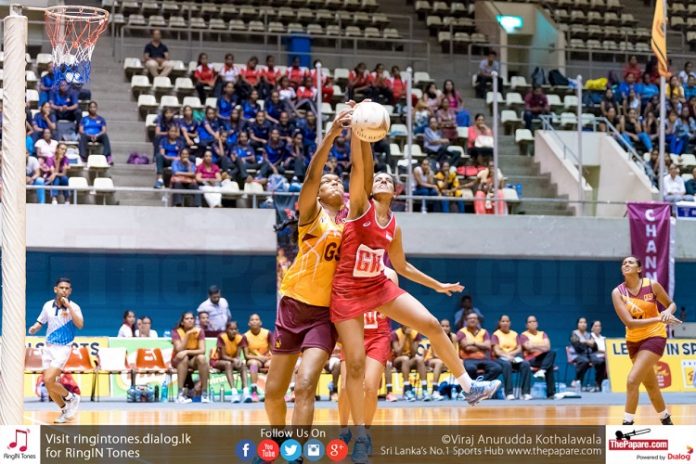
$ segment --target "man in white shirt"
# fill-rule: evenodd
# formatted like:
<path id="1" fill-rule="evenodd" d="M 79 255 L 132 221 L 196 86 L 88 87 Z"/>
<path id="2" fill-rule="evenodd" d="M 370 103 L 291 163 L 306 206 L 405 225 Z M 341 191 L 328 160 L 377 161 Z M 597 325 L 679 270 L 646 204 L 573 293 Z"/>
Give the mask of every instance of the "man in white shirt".
<path id="1" fill-rule="evenodd" d="M 43 325 L 47 325 L 46 344 L 42 353 L 44 382 L 49 395 L 61 410 L 61 415 L 53 421 L 60 424 L 73 419 L 76 415 L 78 406 L 80 402 L 80 396 L 69 392 L 58 380 L 71 354 L 76 331 L 84 327 L 84 319 L 79 305 L 69 299 L 72 292 L 71 280 L 65 277 L 60 277 L 54 286 L 55 299 L 45 303 L 37 320 L 29 329 L 29 335 L 35 335 Z"/>
<path id="2" fill-rule="evenodd" d="M 672 164 L 669 169 L 669 174 L 665 176 L 663 182 L 665 194 L 664 200 L 673 203 L 681 201 L 693 201 L 695 197 L 686 194 L 686 187 L 683 179 L 679 174 L 679 167 L 674 164 Z"/>
<path id="3" fill-rule="evenodd" d="M 208 326 L 206 332 L 206 336 L 214 336 L 225 331 L 227 322 L 232 319 L 228 302 L 225 298 L 221 297 L 221 291 L 218 286 L 212 285 L 208 290 L 209 298 L 200 304 L 197 310 L 198 313 L 207 312 L 209 316 Z"/>

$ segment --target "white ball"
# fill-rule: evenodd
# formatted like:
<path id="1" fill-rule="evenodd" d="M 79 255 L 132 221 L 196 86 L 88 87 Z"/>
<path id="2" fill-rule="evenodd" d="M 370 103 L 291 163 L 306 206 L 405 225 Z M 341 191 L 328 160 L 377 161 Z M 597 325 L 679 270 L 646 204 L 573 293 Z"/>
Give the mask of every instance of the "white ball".
<path id="1" fill-rule="evenodd" d="M 378 141 L 384 138 L 388 133 L 390 126 L 390 116 L 386 109 L 380 104 L 373 102 L 364 102 L 357 105 L 354 109 L 352 116 L 352 131 L 359 139 L 370 143 Z"/>

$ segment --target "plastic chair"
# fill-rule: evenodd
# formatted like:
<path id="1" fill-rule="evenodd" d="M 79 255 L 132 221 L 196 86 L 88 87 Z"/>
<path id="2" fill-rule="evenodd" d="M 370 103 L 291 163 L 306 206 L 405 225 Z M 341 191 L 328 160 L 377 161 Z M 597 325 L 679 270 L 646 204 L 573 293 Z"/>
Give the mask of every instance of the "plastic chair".
<path id="1" fill-rule="evenodd" d="M 37 373 L 41 373 L 43 370 L 42 349 L 30 347 L 27 347 L 25 353 L 25 373 L 33 374 Z"/>
<path id="2" fill-rule="evenodd" d="M 91 401 L 95 401 L 97 385 L 97 369 L 94 361 L 91 357 L 88 349 L 85 345 L 78 348 L 73 348 L 69 358 L 63 369 L 63 372 L 82 375 L 87 374 L 93 374 L 91 394 L 90 397 Z"/>

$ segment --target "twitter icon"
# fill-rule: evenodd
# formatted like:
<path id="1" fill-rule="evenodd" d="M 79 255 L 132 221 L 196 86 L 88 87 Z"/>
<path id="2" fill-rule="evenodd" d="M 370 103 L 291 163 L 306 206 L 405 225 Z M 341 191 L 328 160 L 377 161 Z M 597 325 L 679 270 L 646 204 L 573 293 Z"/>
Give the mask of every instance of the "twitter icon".
<path id="1" fill-rule="evenodd" d="M 288 439 L 282 443 L 281 448 L 280 446 L 281 457 L 287 461 L 292 461 L 296 460 L 300 458 L 302 454 L 302 448 L 301 444 L 297 441 L 293 439 Z"/>

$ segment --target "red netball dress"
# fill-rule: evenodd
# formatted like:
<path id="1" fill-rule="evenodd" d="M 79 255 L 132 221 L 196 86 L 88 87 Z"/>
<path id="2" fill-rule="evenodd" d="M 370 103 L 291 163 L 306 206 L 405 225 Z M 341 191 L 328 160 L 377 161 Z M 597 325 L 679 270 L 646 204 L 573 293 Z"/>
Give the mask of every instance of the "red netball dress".
<path id="1" fill-rule="evenodd" d="M 396 220 L 393 214 L 385 228 L 378 224 L 376 211 L 372 199 L 367 210 L 361 217 L 345 222 L 339 261 L 333 281 L 331 299 L 331 320 L 335 323 L 355 318 L 375 309 L 395 299 L 405 292 L 384 275 L 384 258 L 394 237 L 396 229 Z"/>

